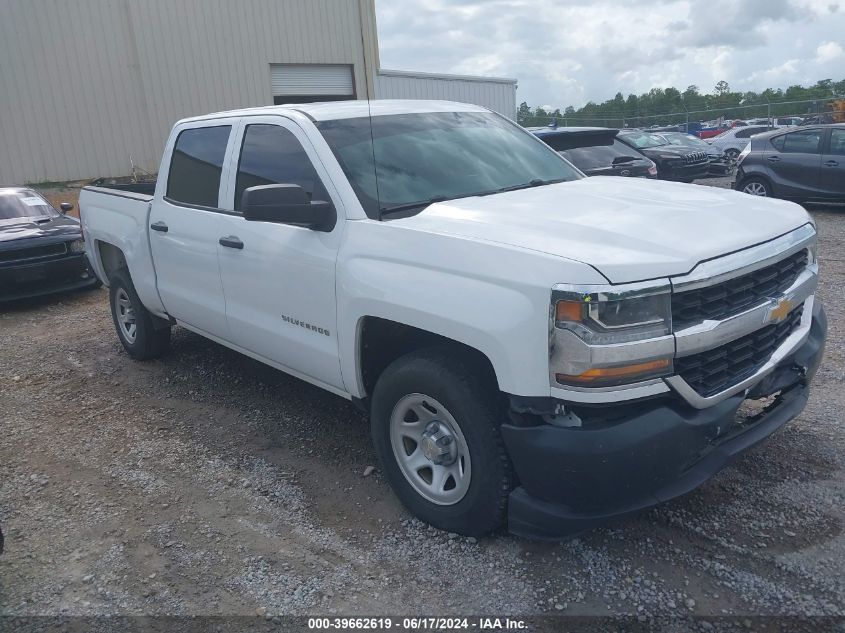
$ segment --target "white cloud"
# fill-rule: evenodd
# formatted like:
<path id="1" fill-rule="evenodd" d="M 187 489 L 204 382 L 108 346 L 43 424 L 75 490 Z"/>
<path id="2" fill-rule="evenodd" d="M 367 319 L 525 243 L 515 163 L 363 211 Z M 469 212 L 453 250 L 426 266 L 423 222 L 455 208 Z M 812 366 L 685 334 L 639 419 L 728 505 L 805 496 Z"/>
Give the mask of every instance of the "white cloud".
<path id="1" fill-rule="evenodd" d="M 841 58 L 844 52 L 842 46 L 836 42 L 832 41 L 821 43 L 818 47 L 817 46 L 815 59 L 816 63 L 822 64 Z"/>
<path id="2" fill-rule="evenodd" d="M 655 87 L 696 85 L 709 92 L 717 81 L 724 79 L 736 90 L 759 90 L 829 77 L 838 80 L 845 78 L 840 41 L 845 30 L 845 0 L 663 0 L 590 1 L 528 0 L 377 0 L 381 63 L 384 67 L 420 71 L 516 77 L 519 81 L 518 101 L 561 107 L 612 98 L 617 91 L 639 93 Z"/>

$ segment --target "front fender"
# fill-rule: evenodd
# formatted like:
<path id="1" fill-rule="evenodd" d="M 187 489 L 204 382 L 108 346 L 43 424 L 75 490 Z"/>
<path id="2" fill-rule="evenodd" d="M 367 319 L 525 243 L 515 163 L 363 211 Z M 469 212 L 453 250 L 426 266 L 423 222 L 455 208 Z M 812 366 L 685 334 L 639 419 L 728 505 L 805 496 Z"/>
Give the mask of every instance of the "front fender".
<path id="1" fill-rule="evenodd" d="M 527 396 L 550 396 L 548 373 L 549 316 L 551 287 L 565 279 L 588 280 L 583 283 L 601 283 L 604 278 L 587 266 L 557 257 L 514 247 L 422 232 L 393 229 L 386 223 L 368 222 L 366 252 L 343 251 L 338 262 L 338 333 L 343 379 L 347 391 L 357 397 L 365 397 L 360 367 L 360 325 L 366 316 L 378 317 L 410 326 L 457 341 L 484 354 L 493 366 L 500 389 L 504 392 Z M 357 244 L 356 234 L 364 223 L 350 222 L 347 244 Z"/>

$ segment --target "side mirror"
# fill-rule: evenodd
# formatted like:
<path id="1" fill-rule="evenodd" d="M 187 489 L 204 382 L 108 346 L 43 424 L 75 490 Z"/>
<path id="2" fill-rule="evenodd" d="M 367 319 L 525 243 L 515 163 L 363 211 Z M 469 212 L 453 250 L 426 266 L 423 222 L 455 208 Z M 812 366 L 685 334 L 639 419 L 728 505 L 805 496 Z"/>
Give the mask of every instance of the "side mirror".
<path id="1" fill-rule="evenodd" d="M 74 206 L 72 203 L 65 202 L 60 204 L 60 210 L 63 215 L 68 213 L 69 211 L 73 210 Z"/>
<path id="2" fill-rule="evenodd" d="M 243 193 L 241 206 L 245 220 L 281 223 L 305 227 L 317 231 L 330 232 L 336 224 L 336 210 L 330 201 L 310 200 L 303 187 L 293 184 L 273 184 L 247 188 Z"/>

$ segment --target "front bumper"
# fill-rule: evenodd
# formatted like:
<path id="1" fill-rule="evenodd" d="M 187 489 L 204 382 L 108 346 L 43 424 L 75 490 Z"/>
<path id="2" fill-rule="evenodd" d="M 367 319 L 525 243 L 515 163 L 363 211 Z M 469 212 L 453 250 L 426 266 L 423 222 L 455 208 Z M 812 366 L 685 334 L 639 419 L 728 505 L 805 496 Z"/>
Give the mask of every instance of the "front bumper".
<path id="1" fill-rule="evenodd" d="M 12 263 L 0 266 L 0 302 L 19 300 L 60 292 L 92 287 L 98 283 L 97 278 L 90 266 L 84 253 L 73 253 L 56 258 L 24 263 Z"/>
<path id="2" fill-rule="evenodd" d="M 503 425 L 502 434 L 521 485 L 511 493 L 509 501 L 509 528 L 512 533 L 535 538 L 565 538 L 612 520 L 656 505 L 692 491 L 727 465 L 732 459 L 757 444 L 800 413 L 806 405 L 810 383 L 821 361 L 828 326 L 824 310 L 815 302 L 809 336 L 801 347 L 778 363 L 774 371 L 746 391 L 705 409 L 695 409 L 674 396 L 666 396 L 634 405 L 618 405 L 620 414 L 609 424 L 567 429 L 546 424 L 527 427 Z M 758 399 L 779 392 L 772 404 L 756 417 L 740 422 L 736 413 L 746 397 Z"/>
<path id="3" fill-rule="evenodd" d="M 683 181 L 704 178 L 709 174 L 710 166 L 709 160 L 695 164 L 687 164 L 681 163 L 675 164 L 665 163 L 659 167 L 660 170 L 659 177 L 670 180 Z"/>
<path id="4" fill-rule="evenodd" d="M 727 159 L 710 160 L 709 175 L 720 176 L 733 175 L 735 168 L 735 160 Z"/>

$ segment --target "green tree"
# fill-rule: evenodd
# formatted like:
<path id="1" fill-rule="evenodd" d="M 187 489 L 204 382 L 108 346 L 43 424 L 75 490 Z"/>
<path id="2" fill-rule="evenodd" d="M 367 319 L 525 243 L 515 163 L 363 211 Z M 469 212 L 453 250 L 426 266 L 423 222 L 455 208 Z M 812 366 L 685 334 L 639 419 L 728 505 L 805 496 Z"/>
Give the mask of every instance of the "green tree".
<path id="1" fill-rule="evenodd" d="M 690 120 L 708 120 L 723 116 L 727 118 L 749 118 L 766 116 L 769 112 L 774 116 L 812 114 L 824 108 L 824 101 L 838 95 L 845 99 L 845 80 L 822 79 L 810 86 L 793 85 L 786 88 L 768 88 L 760 93 L 750 91 L 733 93 L 726 81 L 717 82 L 712 94 L 703 94 L 697 85 L 689 85 L 682 93 L 675 87 L 654 88 L 640 95 L 630 94 L 625 98 L 619 91 L 612 98 L 600 103 L 590 101 L 580 108 L 569 105 L 562 112 L 558 107 L 549 112 L 542 108 L 532 108 L 524 101 L 518 108 L 518 122 L 526 126 L 547 125 L 554 117 L 562 125 L 564 116 L 568 125 L 646 126 L 654 124 L 684 123 L 689 113 Z M 784 103 L 795 101 L 804 103 Z"/>

